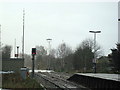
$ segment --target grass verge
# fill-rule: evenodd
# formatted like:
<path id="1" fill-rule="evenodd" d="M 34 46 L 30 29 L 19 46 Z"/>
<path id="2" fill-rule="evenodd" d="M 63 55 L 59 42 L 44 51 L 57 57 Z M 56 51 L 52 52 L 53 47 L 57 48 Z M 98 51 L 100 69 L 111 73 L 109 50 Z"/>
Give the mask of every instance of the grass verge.
<path id="1" fill-rule="evenodd" d="M 40 86 L 40 82 L 39 84 L 36 80 L 29 77 L 28 77 L 24 80 L 22 79 L 19 73 L 14 73 L 10 74 L 3 74 L 2 77 L 2 87 L 3 89 L 7 89 L 10 88 L 8 89 L 13 88 L 39 88 L 39 90 L 43 90 L 44 89 Z"/>

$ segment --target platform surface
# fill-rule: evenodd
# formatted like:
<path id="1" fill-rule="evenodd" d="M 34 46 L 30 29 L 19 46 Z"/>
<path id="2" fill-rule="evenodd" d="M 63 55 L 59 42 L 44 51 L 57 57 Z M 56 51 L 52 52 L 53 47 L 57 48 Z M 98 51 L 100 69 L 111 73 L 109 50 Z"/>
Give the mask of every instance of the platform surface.
<path id="1" fill-rule="evenodd" d="M 120 74 L 110 74 L 98 73 L 94 74 L 96 73 L 77 73 L 75 74 L 81 75 L 93 77 L 105 79 L 111 80 L 118 81 L 120 82 Z"/>

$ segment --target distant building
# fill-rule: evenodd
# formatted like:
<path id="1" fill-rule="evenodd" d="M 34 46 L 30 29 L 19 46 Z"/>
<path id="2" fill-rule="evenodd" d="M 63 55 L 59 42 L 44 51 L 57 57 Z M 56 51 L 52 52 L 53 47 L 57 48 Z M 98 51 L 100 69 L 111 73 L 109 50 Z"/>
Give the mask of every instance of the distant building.
<path id="1" fill-rule="evenodd" d="M 9 71 L 20 72 L 20 68 L 24 67 L 24 59 L 20 58 L 12 58 L 8 59 L 3 59 L 2 62 L 2 71 Z"/>
<path id="2" fill-rule="evenodd" d="M 120 0 L 118 3 L 118 43 L 120 43 Z"/>

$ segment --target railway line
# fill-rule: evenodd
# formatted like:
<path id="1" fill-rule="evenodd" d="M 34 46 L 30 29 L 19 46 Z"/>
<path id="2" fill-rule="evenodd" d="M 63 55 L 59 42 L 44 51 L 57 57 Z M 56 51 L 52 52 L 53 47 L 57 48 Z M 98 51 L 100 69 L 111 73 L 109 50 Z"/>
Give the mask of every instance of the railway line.
<path id="1" fill-rule="evenodd" d="M 46 72 L 44 73 L 35 73 L 35 77 L 38 81 L 42 82 L 42 85 L 45 86 L 43 87 L 47 89 L 54 88 L 65 90 L 70 90 L 72 89 L 79 90 L 77 89 L 82 90 L 84 89 L 85 90 L 91 90 L 87 88 L 80 85 L 78 85 L 74 83 L 67 80 L 67 77 L 70 77 L 65 75 L 60 75 L 54 72 L 55 73 L 51 72 L 53 73 L 48 72 L 50 73 Z"/>

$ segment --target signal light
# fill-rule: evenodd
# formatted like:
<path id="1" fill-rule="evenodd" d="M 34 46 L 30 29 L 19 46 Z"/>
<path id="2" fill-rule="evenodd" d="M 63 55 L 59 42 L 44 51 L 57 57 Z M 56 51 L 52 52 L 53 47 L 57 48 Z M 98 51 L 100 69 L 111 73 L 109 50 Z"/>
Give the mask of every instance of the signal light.
<path id="1" fill-rule="evenodd" d="M 36 55 L 36 48 L 32 48 L 32 55 Z"/>

